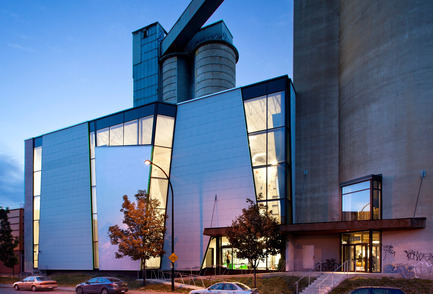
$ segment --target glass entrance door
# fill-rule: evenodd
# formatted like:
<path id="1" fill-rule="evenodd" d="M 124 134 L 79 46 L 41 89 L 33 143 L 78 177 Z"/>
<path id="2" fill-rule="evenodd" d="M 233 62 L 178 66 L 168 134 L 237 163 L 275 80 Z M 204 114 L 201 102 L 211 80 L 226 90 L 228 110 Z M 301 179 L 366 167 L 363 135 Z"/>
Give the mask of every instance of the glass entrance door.
<path id="1" fill-rule="evenodd" d="M 342 234 L 341 243 L 341 252 L 342 262 L 348 262 L 348 271 L 365 272 L 381 272 L 381 257 L 380 252 L 381 248 L 380 243 L 380 232 L 372 231 L 361 231 L 363 232 L 346 233 Z"/>
<path id="2" fill-rule="evenodd" d="M 369 248 L 368 244 L 360 244 L 354 246 L 356 261 L 356 271 L 359 272 L 364 272 L 368 271 L 369 249 Z"/>
<path id="3" fill-rule="evenodd" d="M 348 261 L 349 271 L 364 272 L 368 271 L 369 249 L 368 244 L 357 244 L 355 245 L 343 245 L 343 262 Z"/>

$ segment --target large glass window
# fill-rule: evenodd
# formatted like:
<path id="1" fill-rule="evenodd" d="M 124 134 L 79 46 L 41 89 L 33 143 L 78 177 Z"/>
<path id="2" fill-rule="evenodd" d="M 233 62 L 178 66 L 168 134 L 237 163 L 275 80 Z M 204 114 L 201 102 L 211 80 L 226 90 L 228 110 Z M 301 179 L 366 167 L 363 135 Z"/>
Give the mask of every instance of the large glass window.
<path id="1" fill-rule="evenodd" d="M 241 270 L 252 270 L 251 266 L 248 260 L 241 258 L 237 256 L 236 251 L 229 242 L 227 237 L 223 236 L 219 236 L 217 237 L 212 237 L 209 242 L 205 257 L 203 261 L 202 268 L 216 268 L 220 266 L 228 269 Z M 265 269 L 270 269 L 274 270 L 278 269 L 278 264 L 281 258 L 281 254 L 273 255 L 268 255 L 265 260 L 259 262 L 258 269 L 264 270 Z"/>
<path id="2" fill-rule="evenodd" d="M 246 100 L 245 99 L 244 104 L 252 165 L 256 192 L 256 198 L 260 205 L 267 206 L 269 211 L 280 223 L 286 223 L 286 199 L 290 198 L 289 191 L 286 181 L 286 170 L 290 160 L 286 155 L 287 146 L 285 120 L 284 91 L 263 96 Z"/>
<path id="3" fill-rule="evenodd" d="M 381 219 L 381 176 L 370 176 L 350 183 L 343 184 L 341 185 L 342 201 L 342 220 L 347 221 Z"/>
<path id="4" fill-rule="evenodd" d="M 34 250 L 33 255 L 33 264 L 34 268 L 38 268 L 39 243 L 39 238 L 40 216 L 40 208 L 41 186 L 41 181 L 42 159 L 42 146 L 34 147 L 33 170 L 33 246 Z"/>
<path id="5" fill-rule="evenodd" d="M 143 158 L 141 160 L 150 159 L 164 170 L 169 176 L 170 172 L 171 155 L 172 149 L 175 118 L 164 115 L 151 115 L 147 112 L 142 117 L 136 116 L 129 116 L 128 121 L 119 124 L 118 120 L 111 126 L 107 126 L 106 119 L 103 124 L 104 128 L 97 130 L 91 128 L 96 128 L 97 124 L 90 124 L 91 132 L 89 133 L 90 151 L 91 185 L 93 232 L 94 269 L 100 268 L 99 259 L 99 249 L 98 222 L 96 178 L 96 156 L 95 148 L 103 146 L 120 146 L 143 145 L 154 145 L 153 150 L 152 158 Z M 164 174 L 157 168 L 152 167 L 148 192 L 151 198 L 160 200 L 160 209 L 165 209 L 168 195 L 168 181 Z M 154 258 L 147 262 L 150 266 L 159 267 L 160 258 Z M 35 186 L 36 191 L 39 188 Z"/>

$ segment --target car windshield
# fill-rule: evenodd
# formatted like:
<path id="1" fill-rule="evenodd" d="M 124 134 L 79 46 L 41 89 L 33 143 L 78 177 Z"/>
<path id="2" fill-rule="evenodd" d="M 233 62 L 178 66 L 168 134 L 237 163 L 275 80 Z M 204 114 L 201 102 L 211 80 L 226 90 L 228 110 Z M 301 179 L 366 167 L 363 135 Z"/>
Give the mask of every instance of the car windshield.
<path id="1" fill-rule="evenodd" d="M 241 288 L 243 290 L 250 290 L 250 286 L 249 288 L 247 285 L 240 283 L 234 283 Z"/>
<path id="2" fill-rule="evenodd" d="M 121 280 L 116 278 L 109 278 L 107 279 L 111 282 L 121 282 Z"/>
<path id="3" fill-rule="evenodd" d="M 37 277 L 35 278 L 39 281 L 48 281 L 51 280 L 46 277 Z"/>
<path id="4" fill-rule="evenodd" d="M 224 283 L 220 283 L 213 285 L 208 288 L 208 289 L 213 290 L 223 290 L 224 286 Z"/>

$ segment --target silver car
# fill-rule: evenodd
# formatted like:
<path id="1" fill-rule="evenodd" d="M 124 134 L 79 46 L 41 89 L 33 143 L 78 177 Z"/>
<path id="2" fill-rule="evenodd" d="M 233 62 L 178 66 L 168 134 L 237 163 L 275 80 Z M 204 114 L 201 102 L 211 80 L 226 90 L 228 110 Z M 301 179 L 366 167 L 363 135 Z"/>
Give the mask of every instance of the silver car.
<path id="1" fill-rule="evenodd" d="M 209 294 L 216 293 L 222 294 L 224 293 L 245 294 L 252 294 L 250 293 L 259 294 L 258 289 L 252 289 L 246 285 L 242 283 L 236 282 L 221 282 L 213 285 L 205 289 L 201 290 L 194 290 L 189 293 L 192 294 L 200 294 L 205 293 Z"/>
<path id="2" fill-rule="evenodd" d="M 47 289 L 51 290 L 57 287 L 57 282 L 48 278 L 44 276 L 29 276 L 21 281 L 15 282 L 13 285 L 16 291 L 21 290 L 30 290 L 34 291 L 39 290 L 47 290 Z"/>

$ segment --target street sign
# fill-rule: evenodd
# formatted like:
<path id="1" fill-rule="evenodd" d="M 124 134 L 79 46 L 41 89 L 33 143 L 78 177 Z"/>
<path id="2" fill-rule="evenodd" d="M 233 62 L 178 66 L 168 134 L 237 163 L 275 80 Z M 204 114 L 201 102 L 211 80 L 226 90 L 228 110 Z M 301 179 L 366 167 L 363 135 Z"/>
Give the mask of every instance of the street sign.
<path id="1" fill-rule="evenodd" d="M 174 263 L 178 258 L 176 254 L 174 253 L 172 253 L 169 257 L 170 260 Z"/>

